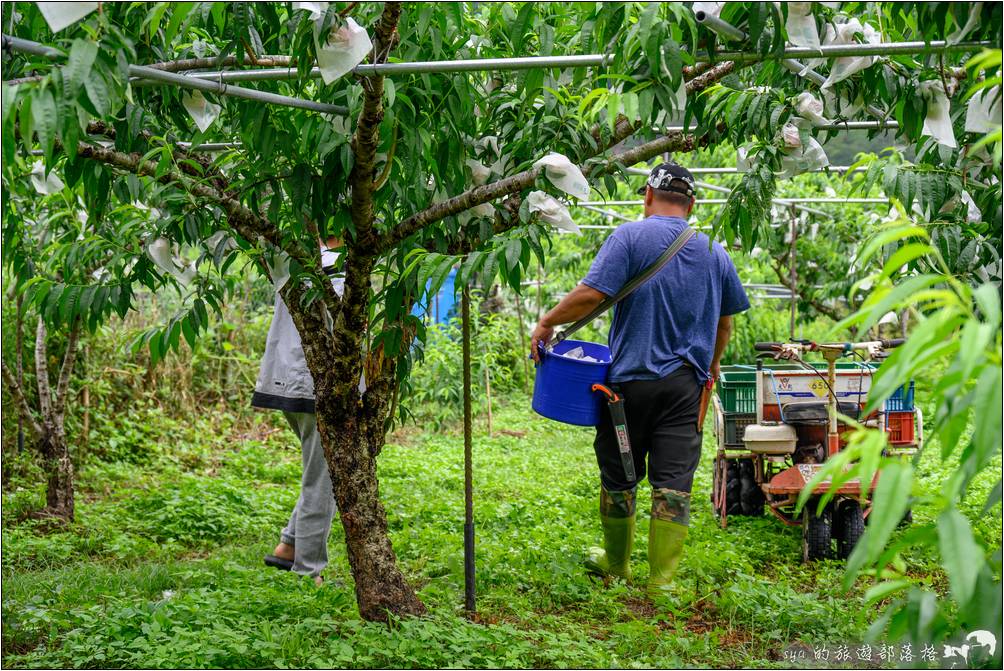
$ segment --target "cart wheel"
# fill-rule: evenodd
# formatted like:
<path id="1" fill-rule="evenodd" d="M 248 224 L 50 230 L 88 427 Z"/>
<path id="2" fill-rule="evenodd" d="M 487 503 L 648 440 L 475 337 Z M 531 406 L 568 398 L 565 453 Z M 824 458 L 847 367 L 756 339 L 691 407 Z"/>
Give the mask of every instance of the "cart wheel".
<path id="1" fill-rule="evenodd" d="M 728 460 L 726 467 L 726 480 L 725 484 L 726 498 L 726 511 L 727 515 L 743 515 L 741 497 L 742 492 L 740 460 Z"/>
<path id="2" fill-rule="evenodd" d="M 714 511 L 717 516 L 721 516 L 721 503 L 718 497 L 724 495 L 725 499 L 724 506 L 726 515 L 742 515 L 741 496 L 740 466 L 737 459 L 716 459 L 713 478 L 713 488 L 712 499 Z M 723 487 L 722 478 L 724 473 L 725 482 Z"/>
<path id="3" fill-rule="evenodd" d="M 857 501 L 846 499 L 838 505 L 833 533 L 837 541 L 837 556 L 841 559 L 847 559 L 863 534 L 865 528 L 863 513 L 860 505 Z"/>
<path id="4" fill-rule="evenodd" d="M 831 536 L 832 518 L 830 508 L 826 508 L 820 516 L 816 516 L 816 508 L 815 501 L 810 501 L 803 509 L 802 525 L 803 539 L 803 561 L 807 562 L 820 559 L 826 559 L 832 557 Z"/>
<path id="5" fill-rule="evenodd" d="M 764 515 L 765 496 L 754 478 L 754 465 L 752 460 L 746 459 L 740 461 L 739 467 L 740 485 L 740 501 L 742 514 L 750 516 L 760 516 Z"/>

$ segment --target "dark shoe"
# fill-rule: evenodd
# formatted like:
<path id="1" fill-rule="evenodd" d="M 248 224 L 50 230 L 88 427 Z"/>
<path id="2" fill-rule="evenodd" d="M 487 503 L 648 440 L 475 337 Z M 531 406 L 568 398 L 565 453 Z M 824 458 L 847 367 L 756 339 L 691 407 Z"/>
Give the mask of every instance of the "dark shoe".
<path id="1" fill-rule="evenodd" d="M 268 555 L 264 557 L 264 564 L 266 565 L 280 570 L 289 571 L 293 568 L 293 561 L 277 557 L 273 555 Z"/>

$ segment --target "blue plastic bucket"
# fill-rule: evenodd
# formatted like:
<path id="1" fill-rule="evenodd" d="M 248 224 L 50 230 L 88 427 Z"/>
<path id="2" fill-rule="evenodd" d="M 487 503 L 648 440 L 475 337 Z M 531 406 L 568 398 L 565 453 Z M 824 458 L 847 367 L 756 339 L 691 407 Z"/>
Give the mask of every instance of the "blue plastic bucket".
<path id="1" fill-rule="evenodd" d="M 591 391 L 592 384 L 606 382 L 611 356 L 609 348 L 605 345 L 582 341 L 566 340 L 555 345 L 550 351 L 544 350 L 537 366 L 532 406 L 533 410 L 544 417 L 565 423 L 582 426 L 597 426 L 604 408 L 605 396 Z M 577 347 L 582 347 L 584 354 L 599 360 L 594 362 L 565 357 L 561 355 Z"/>

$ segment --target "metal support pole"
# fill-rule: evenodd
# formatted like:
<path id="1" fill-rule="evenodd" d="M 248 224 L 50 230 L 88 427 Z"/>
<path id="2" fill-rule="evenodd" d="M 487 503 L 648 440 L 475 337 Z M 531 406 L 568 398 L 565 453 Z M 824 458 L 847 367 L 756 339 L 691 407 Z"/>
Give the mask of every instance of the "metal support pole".
<path id="1" fill-rule="evenodd" d="M 695 184 L 699 188 L 726 194 L 732 194 L 732 189 L 722 186 L 715 185 L 701 181 L 696 181 Z M 831 219 L 834 217 L 823 211 L 801 205 L 793 205 L 796 209 L 821 216 Z M 791 206 L 791 201 L 783 198 L 775 198 L 771 200 L 773 204 Z"/>
<path id="2" fill-rule="evenodd" d="M 475 612 L 475 543 L 473 514 L 472 467 L 472 419 L 470 298 L 469 288 L 465 286 L 462 291 L 462 326 L 463 390 L 464 440 L 464 487 L 465 503 L 464 548 L 465 608 L 469 613 Z"/>
<path id="3" fill-rule="evenodd" d="M 384 76 L 465 72 L 496 72 L 535 69 L 562 69 L 605 66 L 612 58 L 611 54 L 584 54 L 574 55 L 471 59 L 365 64 L 356 65 L 353 74 L 364 76 L 380 75 Z M 823 58 L 870 55 L 893 55 L 975 51 L 992 45 L 990 41 L 950 43 L 939 40 L 928 42 L 916 41 L 910 42 L 871 44 L 824 45 L 818 49 L 788 46 L 781 54 L 761 54 L 751 51 L 718 52 L 713 59 L 702 53 L 694 54 L 694 62 L 722 62 L 730 60 L 743 63 L 777 59 L 800 58 Z M 190 76 L 225 82 L 294 79 L 299 75 L 295 68 L 281 67 L 246 70 L 194 73 Z M 319 68 L 313 68 L 309 76 L 315 78 L 320 76 Z"/>
<path id="4" fill-rule="evenodd" d="M 790 314 L 789 340 L 794 342 L 795 338 L 796 311 L 797 309 L 796 293 L 797 271 L 796 264 L 797 218 L 793 207 L 790 212 L 790 232 L 791 240 L 789 254 Z"/>
<path id="5" fill-rule="evenodd" d="M 583 207 L 588 210 L 607 216 L 608 218 L 612 218 L 620 220 L 624 222 L 632 222 L 636 220 L 612 211 L 589 205 L 584 205 Z"/>
<path id="6" fill-rule="evenodd" d="M 542 304 L 543 306 L 542 298 L 543 294 L 542 289 L 545 278 L 544 273 L 544 269 L 542 263 L 538 261 L 538 271 L 537 294 L 536 317 L 538 323 L 540 321 L 542 313 Z"/>
<path id="7" fill-rule="evenodd" d="M 786 205 L 810 203 L 825 204 L 889 204 L 889 198 L 850 198 L 828 197 L 793 197 L 789 198 L 779 198 L 779 204 Z M 613 200 L 609 201 L 580 201 L 574 204 L 579 206 L 612 207 L 640 206 L 644 204 L 644 200 Z M 728 200 L 723 198 L 707 198 L 705 199 L 696 199 L 696 204 L 717 205 L 724 204 Z"/>
<path id="8" fill-rule="evenodd" d="M 468 72 L 495 72 L 537 69 L 562 69 L 604 66 L 612 60 L 611 54 L 582 54 L 571 55 L 381 63 L 356 65 L 353 74 L 364 76 L 380 75 L 384 76 Z M 849 56 L 925 54 L 935 52 L 971 52 L 995 45 L 989 41 L 949 43 L 943 40 L 873 44 L 822 45 L 819 49 L 787 46 L 783 52 L 762 55 L 752 51 L 737 51 L 717 52 L 713 58 L 703 53 L 693 54 L 696 63 L 733 61 L 745 63 L 776 59 L 845 57 Z M 207 80 L 218 85 L 244 81 L 275 81 L 299 78 L 297 69 L 286 67 L 189 73 L 178 77 Z M 51 58 L 66 56 L 61 50 L 4 34 L 3 39 L 5 48 Z M 169 83 L 166 79 L 154 77 L 147 72 L 133 72 L 130 67 L 130 75 L 143 79 Z M 313 67 L 308 76 L 312 78 L 320 78 L 319 68 Z M 744 35 L 740 29 L 730 26 L 732 32 Z M 794 69 L 795 63 L 785 65 Z"/>
<path id="9" fill-rule="evenodd" d="M 515 300 L 518 322 L 518 328 L 523 365 L 524 379 L 523 383 L 524 391 L 529 392 L 530 375 L 529 370 L 529 360 L 526 355 L 528 351 L 526 339 L 524 315 L 521 296 L 519 292 L 515 292 Z"/>
<path id="10" fill-rule="evenodd" d="M 197 145 L 193 148 L 193 142 L 177 142 L 176 145 L 181 149 L 197 153 L 202 153 L 215 152 L 239 149 L 243 147 L 243 143 L 239 141 L 233 142 L 208 142 Z"/>
<path id="11" fill-rule="evenodd" d="M 348 107 L 329 104 L 229 85 L 220 77 L 205 77 L 201 78 L 173 73 L 145 66 L 129 65 L 128 72 L 130 76 L 177 86 L 181 88 L 211 92 L 226 96 L 238 97 L 258 102 L 339 115 L 348 114 Z M 34 42 L 11 36 L 3 35 L 4 49 L 37 55 L 52 59 L 61 57 L 65 55 L 62 51 Z"/>
<path id="12" fill-rule="evenodd" d="M 23 324 L 24 320 L 23 305 L 23 294 L 18 293 L 16 301 L 16 372 L 18 385 L 23 391 L 24 387 L 23 342 Z M 20 405 L 18 407 L 17 414 L 18 418 L 17 429 L 17 450 L 18 454 L 23 453 L 25 440 L 24 422 L 25 418 L 22 413 Z"/>
<path id="13" fill-rule="evenodd" d="M 722 175 L 743 174 L 735 167 L 689 167 L 688 170 L 695 175 L 701 174 Z M 827 167 L 808 171 L 800 174 L 825 173 L 831 172 L 838 173 L 843 173 L 852 172 L 851 166 L 829 166 Z M 650 170 L 634 167 L 625 169 L 627 173 L 632 174 L 649 176 Z M 865 167 L 858 167 L 853 169 L 853 172 L 863 172 L 868 169 Z"/>

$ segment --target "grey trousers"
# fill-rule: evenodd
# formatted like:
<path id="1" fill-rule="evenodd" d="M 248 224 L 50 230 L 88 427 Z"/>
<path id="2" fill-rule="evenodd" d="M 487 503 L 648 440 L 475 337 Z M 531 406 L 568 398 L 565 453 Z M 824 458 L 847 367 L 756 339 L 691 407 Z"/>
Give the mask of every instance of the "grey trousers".
<path id="1" fill-rule="evenodd" d="M 281 542 L 295 547 L 292 571 L 300 575 L 317 576 L 328 563 L 327 542 L 336 507 L 329 473 L 316 423 L 316 416 L 312 413 L 284 412 L 285 417 L 300 440 L 302 452 L 302 473 L 300 494 L 286 526 L 281 533 Z"/>

